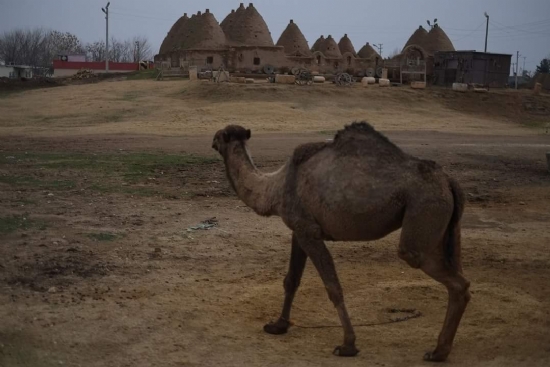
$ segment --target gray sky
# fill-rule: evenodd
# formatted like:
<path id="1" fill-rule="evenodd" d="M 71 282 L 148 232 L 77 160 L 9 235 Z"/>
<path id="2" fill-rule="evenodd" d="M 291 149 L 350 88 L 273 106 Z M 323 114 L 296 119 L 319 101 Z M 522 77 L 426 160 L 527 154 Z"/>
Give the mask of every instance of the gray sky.
<path id="1" fill-rule="evenodd" d="M 254 4 L 266 21 L 275 43 L 291 18 L 298 24 L 311 46 L 321 34 L 330 34 L 338 40 L 344 33 L 348 33 L 358 51 L 365 42 L 383 43 L 383 52 L 386 56 L 396 48 L 402 48 L 410 35 L 420 25 L 427 27 L 426 20 L 437 18 L 457 49 L 474 49 L 482 51 L 484 47 L 485 25 L 484 10 L 491 16 L 488 51 L 513 54 L 518 50 L 526 59 L 526 70 L 534 70 L 539 61 L 550 54 L 550 0 L 380 0 L 376 1 L 356 0 L 254 0 Z M 105 38 L 105 22 L 101 7 L 106 6 L 107 0 L 0 0 L 0 31 L 21 27 L 25 28 L 39 26 L 75 33 L 84 43 Z M 111 0 L 111 35 L 120 38 L 127 38 L 136 35 L 145 35 L 151 41 L 156 52 L 173 23 L 185 12 L 191 14 L 209 8 L 219 22 L 234 8 L 238 7 L 240 0 L 205 0 L 201 1 L 181 0 Z M 520 58 L 520 69 L 523 65 L 523 58 Z"/>

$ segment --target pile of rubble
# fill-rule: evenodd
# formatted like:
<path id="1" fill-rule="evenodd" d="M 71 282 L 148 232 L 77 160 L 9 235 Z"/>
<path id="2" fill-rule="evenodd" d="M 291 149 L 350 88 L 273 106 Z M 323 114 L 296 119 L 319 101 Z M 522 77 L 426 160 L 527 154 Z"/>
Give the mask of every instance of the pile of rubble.
<path id="1" fill-rule="evenodd" d="M 71 77 L 71 79 L 76 80 L 86 79 L 93 78 L 97 77 L 96 73 L 95 75 L 92 69 L 80 69 L 76 74 Z"/>

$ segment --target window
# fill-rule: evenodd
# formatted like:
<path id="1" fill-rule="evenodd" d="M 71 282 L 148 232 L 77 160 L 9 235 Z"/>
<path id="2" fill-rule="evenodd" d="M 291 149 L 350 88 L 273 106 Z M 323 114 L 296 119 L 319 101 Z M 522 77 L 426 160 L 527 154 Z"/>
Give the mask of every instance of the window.
<path id="1" fill-rule="evenodd" d="M 254 65 L 260 65 L 261 60 L 259 59 L 261 58 L 255 57 L 254 60 Z"/>
<path id="2" fill-rule="evenodd" d="M 16 76 L 15 72 L 10 72 L 9 74 L 9 78 L 12 79 L 16 78 Z"/>
<path id="3" fill-rule="evenodd" d="M 209 64 L 213 64 L 213 58 L 214 60 L 213 56 L 209 56 L 208 58 L 207 56 L 206 63 Z"/>

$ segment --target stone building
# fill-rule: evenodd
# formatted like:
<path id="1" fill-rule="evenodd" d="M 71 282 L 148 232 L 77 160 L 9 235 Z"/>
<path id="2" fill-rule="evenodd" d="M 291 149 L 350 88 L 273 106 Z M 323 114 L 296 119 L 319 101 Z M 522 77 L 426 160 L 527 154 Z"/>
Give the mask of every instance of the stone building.
<path id="1" fill-rule="evenodd" d="M 196 66 L 201 70 L 212 70 L 222 66 L 231 72 L 254 73 L 274 69 L 278 71 L 284 71 L 294 68 L 304 67 L 322 73 L 331 73 L 345 71 L 359 75 L 365 74 L 366 69 L 376 67 L 381 60 L 375 52 L 356 53 L 351 41 L 345 34 L 338 44 L 330 35 L 326 39 L 323 35 L 310 49 L 307 41 L 296 23 L 292 19 L 275 45 L 266 22 L 251 2 L 246 8 L 242 2 L 238 9 L 232 10 L 220 24 L 208 9 L 203 13 L 199 12 L 189 17 L 186 13 L 172 26 L 161 46 L 159 54 L 155 56 L 155 62 L 175 68 L 190 66 Z"/>
<path id="2" fill-rule="evenodd" d="M 434 70 L 434 55 L 438 52 L 445 52 L 456 51 L 450 39 L 439 25 L 435 24 L 429 32 L 425 30 L 422 26 L 415 30 L 404 46 L 400 54 L 390 60 L 386 60 L 384 64 L 388 71 L 389 78 L 395 81 L 433 80 Z"/>

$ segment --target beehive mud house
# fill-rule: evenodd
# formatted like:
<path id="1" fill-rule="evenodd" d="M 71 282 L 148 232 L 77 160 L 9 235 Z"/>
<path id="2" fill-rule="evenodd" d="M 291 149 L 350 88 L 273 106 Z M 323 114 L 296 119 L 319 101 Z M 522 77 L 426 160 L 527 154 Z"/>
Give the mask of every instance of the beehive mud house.
<path id="1" fill-rule="evenodd" d="M 169 31 L 161 46 L 159 54 L 155 56 L 155 62 L 175 68 L 190 66 L 197 66 L 199 70 L 215 70 L 222 66 L 231 72 L 252 73 L 260 73 L 271 70 L 282 72 L 295 68 L 304 68 L 321 73 L 347 72 L 357 76 L 363 76 L 383 66 L 385 61 L 367 41 L 357 53 L 347 33 L 337 42 L 331 35 L 319 37 L 310 49 L 306 39 L 297 24 L 292 19 L 275 44 L 275 42 L 264 19 L 251 2 L 247 7 L 242 2 L 237 9 L 232 10 L 220 24 L 209 9 L 189 16 L 185 14 L 179 18 Z M 421 28 L 415 31 L 407 43 L 405 49 L 412 47 L 421 51 L 425 59 L 435 51 L 454 49 L 452 43 L 440 27 L 436 26 L 429 32 Z"/>

